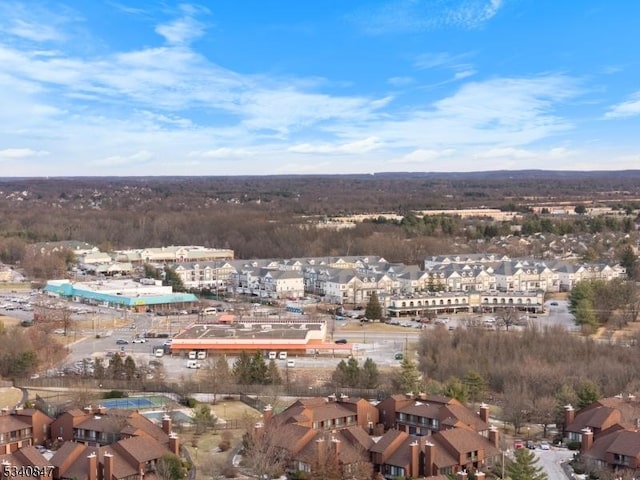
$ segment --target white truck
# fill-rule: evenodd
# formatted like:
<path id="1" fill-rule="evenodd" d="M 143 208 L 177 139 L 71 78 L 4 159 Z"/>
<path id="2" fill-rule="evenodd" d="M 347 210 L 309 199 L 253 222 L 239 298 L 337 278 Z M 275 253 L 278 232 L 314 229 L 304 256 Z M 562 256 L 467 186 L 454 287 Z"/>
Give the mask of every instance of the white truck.
<path id="1" fill-rule="evenodd" d="M 187 360 L 187 368 L 194 369 L 198 369 L 202 367 L 202 364 L 196 360 Z"/>

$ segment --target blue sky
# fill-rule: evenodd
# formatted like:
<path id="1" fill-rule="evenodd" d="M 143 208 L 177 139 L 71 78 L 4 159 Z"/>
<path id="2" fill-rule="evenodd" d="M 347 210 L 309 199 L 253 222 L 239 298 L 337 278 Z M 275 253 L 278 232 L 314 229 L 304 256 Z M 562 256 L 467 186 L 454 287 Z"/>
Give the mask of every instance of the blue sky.
<path id="1" fill-rule="evenodd" d="M 225 0 L 196 3 L 144 0 L 1 1 L 0 10 L 0 176 L 314 174 L 395 171 L 467 171 L 528 168 L 582 170 L 640 168 L 640 66 L 638 25 L 640 2 L 621 0 L 253 0 Z"/>

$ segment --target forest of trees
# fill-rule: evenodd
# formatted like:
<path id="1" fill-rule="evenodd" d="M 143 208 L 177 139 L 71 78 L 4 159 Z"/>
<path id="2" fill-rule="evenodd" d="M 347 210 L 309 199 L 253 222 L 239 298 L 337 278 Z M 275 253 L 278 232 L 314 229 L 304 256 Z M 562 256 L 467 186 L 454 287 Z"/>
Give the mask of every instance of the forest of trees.
<path id="1" fill-rule="evenodd" d="M 603 233 L 627 234 L 634 229 L 634 218 L 628 215 L 640 206 L 639 172 L 613 175 L 571 175 L 560 172 L 522 172 L 516 177 L 503 171 L 490 174 L 387 175 L 355 176 L 123 178 L 0 180 L 0 261 L 11 264 L 21 263 L 35 278 L 62 269 L 69 259 L 63 255 L 47 259 L 26 247 L 36 242 L 66 240 L 86 241 L 107 252 L 118 249 L 168 245 L 192 244 L 233 249 L 238 258 L 285 258 L 311 256 L 377 254 L 392 261 L 418 264 L 426 255 L 449 253 L 452 236 L 461 244 L 474 240 L 478 249 L 487 247 L 483 241 L 511 234 L 528 234 Z M 620 216 L 593 217 L 582 215 L 568 218 L 529 213 L 531 198 L 542 202 L 579 201 L 612 206 L 620 211 Z M 433 208 L 461 208 L 478 206 L 493 207 L 520 212 L 525 216 L 516 222 L 496 222 L 485 218 L 465 219 L 448 216 L 418 216 L 412 211 Z M 390 221 L 382 217 L 339 232 L 317 226 L 323 219 L 346 214 L 384 212 L 404 215 L 403 221 Z M 595 257 L 601 252 L 594 248 Z"/>

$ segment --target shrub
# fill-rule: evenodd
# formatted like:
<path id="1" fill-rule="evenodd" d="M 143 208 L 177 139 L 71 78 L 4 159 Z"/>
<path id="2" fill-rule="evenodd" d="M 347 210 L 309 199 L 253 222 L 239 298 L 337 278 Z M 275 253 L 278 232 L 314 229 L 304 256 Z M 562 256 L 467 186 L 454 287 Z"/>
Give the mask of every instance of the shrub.
<path id="1" fill-rule="evenodd" d="M 102 395 L 104 399 L 119 398 L 124 398 L 128 397 L 128 393 L 124 391 L 115 390 L 111 390 L 111 391 L 106 392 Z"/>
<path id="2" fill-rule="evenodd" d="M 181 399 L 181 404 L 190 408 L 194 408 L 197 404 L 198 403 L 196 399 L 192 397 L 185 397 Z"/>
<path id="3" fill-rule="evenodd" d="M 580 450 L 581 446 L 581 442 L 579 441 L 571 441 L 567 443 L 567 447 L 569 450 L 576 451 Z"/>
<path id="4" fill-rule="evenodd" d="M 237 468 L 231 465 L 225 465 L 221 471 L 222 475 L 226 478 L 234 478 L 237 476 L 238 472 Z"/>

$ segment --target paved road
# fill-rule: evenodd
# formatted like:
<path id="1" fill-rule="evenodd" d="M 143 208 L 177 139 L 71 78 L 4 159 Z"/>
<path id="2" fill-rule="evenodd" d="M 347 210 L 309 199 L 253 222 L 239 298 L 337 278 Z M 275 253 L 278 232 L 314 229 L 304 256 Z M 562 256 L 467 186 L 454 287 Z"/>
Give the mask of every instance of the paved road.
<path id="1" fill-rule="evenodd" d="M 562 467 L 562 463 L 566 462 L 572 458 L 574 453 L 568 449 L 552 447 L 550 450 L 544 450 L 536 449 L 535 452 L 536 456 L 539 460 L 537 465 L 543 467 L 548 476 L 548 480 L 566 480 L 569 478 Z"/>
<path id="2" fill-rule="evenodd" d="M 64 363 L 68 365 L 90 356 L 104 356 L 108 352 L 123 350 L 134 357 L 138 363 L 145 363 L 153 359 L 152 347 L 162 343 L 163 339 L 151 339 L 145 344 L 133 344 L 131 340 L 147 331 L 160 331 L 168 333 L 175 333 L 197 320 L 197 315 L 158 316 L 146 313 L 134 314 L 102 308 L 89 315 L 84 315 L 84 327 L 89 329 L 69 333 L 72 338 L 85 338 L 71 345 L 71 353 Z M 346 324 L 359 325 L 357 319 L 338 323 L 333 334 L 333 339 L 343 338 L 354 344 L 354 355 L 360 362 L 370 356 L 379 366 L 398 366 L 400 361 L 393 359 L 396 353 L 410 351 L 421 335 L 436 326 L 430 324 L 425 331 L 414 327 L 418 324 L 412 323 L 413 328 L 396 327 L 395 331 L 380 331 L 372 324 L 365 324 L 344 330 Z M 547 325 L 561 325 L 568 329 L 575 329 L 572 315 L 568 312 L 567 301 L 559 301 L 557 306 L 546 305 L 546 313 L 530 319 L 531 323 L 541 327 Z M 315 357 L 291 357 L 296 359 L 295 368 L 334 368 L 346 355 Z M 185 359 L 164 357 L 163 362 L 170 378 L 178 378 L 183 375 L 194 375 L 195 371 L 185 368 Z M 448 325 L 452 327 L 464 327 L 469 315 L 451 315 Z M 14 316 L 28 316 L 31 312 L 14 311 Z M 117 338 L 129 341 L 127 345 L 121 346 L 116 344 Z M 96 333 L 100 333 L 100 338 L 96 338 Z"/>

